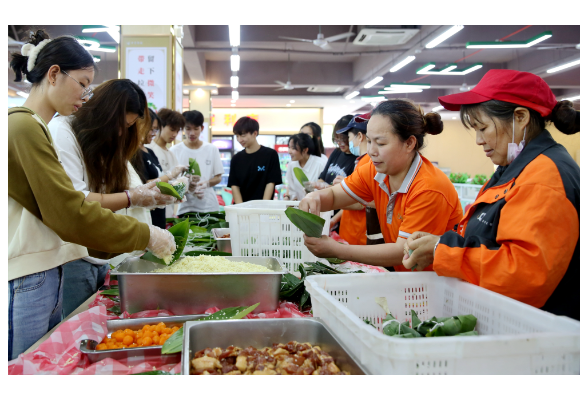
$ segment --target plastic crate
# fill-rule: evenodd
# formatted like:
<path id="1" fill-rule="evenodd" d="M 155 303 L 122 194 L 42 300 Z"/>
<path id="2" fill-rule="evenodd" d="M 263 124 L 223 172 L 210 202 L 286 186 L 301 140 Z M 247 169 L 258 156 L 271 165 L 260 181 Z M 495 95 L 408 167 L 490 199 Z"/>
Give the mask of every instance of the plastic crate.
<path id="1" fill-rule="evenodd" d="M 293 225 L 285 214 L 286 206 L 298 206 L 299 202 L 295 201 L 254 200 L 236 205 L 225 206 L 226 218 L 231 230 L 231 245 L 234 256 L 266 256 L 277 257 L 288 271 L 292 273 L 298 271 L 298 265 L 303 262 L 314 262 L 319 259 L 311 253 L 304 244 L 303 232 Z M 323 235 L 328 235 L 330 227 L 330 216 L 332 212 L 325 212 L 320 215 L 326 221 L 323 230 Z"/>
<path id="2" fill-rule="evenodd" d="M 580 322 L 572 319 L 554 315 L 501 295 L 457 279 L 437 276 L 434 272 L 406 272 L 357 275 L 314 275 L 306 278 L 305 285 L 311 296 L 314 316 L 322 318 L 371 374 L 580 374 Z M 474 314 L 478 319 L 476 329 L 481 336 L 464 337 L 415 338 L 411 339 L 390 337 L 381 333 L 384 311 L 375 302 L 375 297 L 386 297 L 390 311 L 400 321 L 409 321 L 411 308 L 417 312 L 421 321 L 434 316 L 443 317 L 464 314 Z M 372 322 L 377 329 L 365 323 L 366 319 Z"/>

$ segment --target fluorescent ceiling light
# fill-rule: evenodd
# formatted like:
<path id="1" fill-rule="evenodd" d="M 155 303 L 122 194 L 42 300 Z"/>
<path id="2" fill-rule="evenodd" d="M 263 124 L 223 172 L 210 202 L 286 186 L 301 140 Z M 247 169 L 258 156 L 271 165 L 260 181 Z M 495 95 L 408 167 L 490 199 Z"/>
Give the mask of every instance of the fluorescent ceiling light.
<path id="1" fill-rule="evenodd" d="M 101 57 L 99 56 L 93 55 L 93 58 L 94 62 L 98 63 L 99 62 L 101 61 Z"/>
<path id="2" fill-rule="evenodd" d="M 378 94 L 383 94 L 381 95 L 388 94 L 409 93 L 420 93 L 424 90 L 420 89 L 411 88 L 407 88 L 405 89 L 400 89 L 386 90 L 378 91 Z"/>
<path id="3" fill-rule="evenodd" d="M 345 97 L 346 100 L 349 100 L 357 96 L 361 92 L 357 91 L 355 91 L 351 93 L 346 96 Z"/>
<path id="4" fill-rule="evenodd" d="M 231 71 L 235 72 L 239 71 L 240 67 L 240 56 L 238 55 L 231 55 L 230 58 Z"/>
<path id="5" fill-rule="evenodd" d="M 16 92 L 16 94 L 26 99 L 27 98 L 29 97 L 29 94 L 21 91 L 17 91 L 19 92 Z"/>
<path id="6" fill-rule="evenodd" d="M 237 101 L 232 99 L 231 102 L 231 103 L 235 103 Z"/>
<path id="7" fill-rule="evenodd" d="M 116 52 L 116 47 L 112 46 L 101 46 L 97 48 L 92 48 L 88 50 L 94 51 L 109 52 Z"/>
<path id="8" fill-rule="evenodd" d="M 436 46 L 455 34 L 463 29 L 465 27 L 462 25 L 455 25 L 436 38 L 428 43 L 427 43 L 425 47 L 429 49 L 432 48 L 436 47 Z"/>
<path id="9" fill-rule="evenodd" d="M 187 90 L 183 90 L 183 94 L 187 94 L 185 95 L 189 94 L 189 90 L 185 89 Z"/>
<path id="10" fill-rule="evenodd" d="M 389 72 L 395 72 L 399 70 L 411 62 L 417 57 L 413 56 L 408 56 L 402 61 L 397 64 L 391 68 Z"/>
<path id="11" fill-rule="evenodd" d="M 576 96 L 575 96 L 567 98 L 561 99 L 564 100 L 568 100 L 574 102 L 572 101 L 580 100 L 580 95 Z"/>
<path id="12" fill-rule="evenodd" d="M 291 107 L 291 104 L 287 103 L 289 104 L 286 104 L 287 107 Z"/>
<path id="13" fill-rule="evenodd" d="M 436 112 L 444 109 L 444 107 L 442 106 L 436 106 L 438 107 L 434 107 L 432 110 L 432 112 Z"/>
<path id="14" fill-rule="evenodd" d="M 85 37 L 76 37 L 76 40 L 83 46 L 88 50 L 94 50 L 99 48 L 100 44 L 99 40 L 93 38 Z"/>
<path id="15" fill-rule="evenodd" d="M 389 85 L 384 88 L 384 90 L 391 90 L 410 89 L 430 89 L 431 85 L 429 84 L 423 84 L 403 83 L 390 83 Z"/>
<path id="16" fill-rule="evenodd" d="M 231 107 L 235 107 L 237 105 L 235 104 L 231 104 Z"/>
<path id="17" fill-rule="evenodd" d="M 502 49 L 509 48 L 528 48 L 534 46 L 534 45 L 552 37 L 552 31 L 546 31 L 525 41 L 506 41 L 502 42 L 498 41 L 492 42 L 466 42 L 466 48 L 471 49 L 479 49 L 502 48 Z"/>
<path id="18" fill-rule="evenodd" d="M 83 33 L 106 32 L 117 42 L 115 43 L 120 43 L 120 26 L 116 25 L 84 25 L 82 29 Z"/>
<path id="19" fill-rule="evenodd" d="M 578 60 L 568 63 L 562 65 L 554 68 L 549 69 L 545 72 L 549 73 L 552 73 L 560 71 L 580 64 L 580 60 L 578 58 Z"/>
<path id="20" fill-rule="evenodd" d="M 361 100 L 367 102 L 371 102 L 384 101 L 388 99 L 384 96 L 363 96 L 362 95 Z"/>
<path id="21" fill-rule="evenodd" d="M 483 67 L 482 63 L 475 64 L 463 69 L 457 69 L 457 64 L 449 64 L 445 66 L 439 70 L 434 70 L 435 64 L 431 62 L 426 64 L 422 68 L 417 69 L 416 74 L 439 75 L 465 75 L 470 73 Z"/>
<path id="22" fill-rule="evenodd" d="M 374 86 L 376 84 L 383 80 L 383 77 L 379 76 L 370 81 L 364 85 L 364 88 L 370 88 Z"/>
<path id="23" fill-rule="evenodd" d="M 234 100 L 238 100 L 239 96 L 239 92 L 235 90 L 233 91 L 232 92 L 232 99 Z"/>
<path id="24" fill-rule="evenodd" d="M 295 100 L 290 100 L 290 103 L 295 103 Z"/>
<path id="25" fill-rule="evenodd" d="M 240 45 L 240 25 L 229 25 L 229 34 L 230 44 L 232 47 L 236 47 Z"/>
<path id="26" fill-rule="evenodd" d="M 237 76 L 231 76 L 230 79 L 230 84 L 232 88 L 238 88 L 239 82 L 239 77 Z"/>

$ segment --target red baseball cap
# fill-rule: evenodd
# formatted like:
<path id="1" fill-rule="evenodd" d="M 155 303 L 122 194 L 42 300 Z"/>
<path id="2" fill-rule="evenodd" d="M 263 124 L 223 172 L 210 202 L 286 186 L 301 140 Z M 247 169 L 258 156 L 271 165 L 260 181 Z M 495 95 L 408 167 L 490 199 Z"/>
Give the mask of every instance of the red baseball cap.
<path id="1" fill-rule="evenodd" d="M 488 71 L 479 82 L 471 91 L 443 96 L 438 98 L 441 105 L 446 109 L 452 111 L 460 111 L 461 105 L 468 104 L 476 104 L 492 100 L 497 100 L 512 103 L 532 109 L 540 113 L 541 116 L 545 117 L 550 115 L 557 102 L 556 98 L 547 84 L 543 79 L 536 75 L 531 73 L 504 69 L 494 69 Z"/>

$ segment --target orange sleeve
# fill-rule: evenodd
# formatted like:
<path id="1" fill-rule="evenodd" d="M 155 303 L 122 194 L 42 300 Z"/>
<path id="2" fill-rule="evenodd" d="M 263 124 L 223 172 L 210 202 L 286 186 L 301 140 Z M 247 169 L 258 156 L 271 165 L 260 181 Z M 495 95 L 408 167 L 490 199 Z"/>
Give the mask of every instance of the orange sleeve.
<path id="1" fill-rule="evenodd" d="M 398 237 L 406 239 L 413 233 L 417 231 L 427 232 L 436 235 L 441 235 L 446 232 L 447 225 L 451 217 L 454 213 L 454 206 L 450 205 L 445 196 L 441 193 L 433 191 L 424 191 L 419 193 L 412 199 L 407 204 L 399 229 Z"/>
<path id="2" fill-rule="evenodd" d="M 572 258 L 579 236 L 579 221 L 577 211 L 564 194 L 546 186 L 536 184 L 519 186 L 513 189 L 501 211 L 500 220 L 497 230 L 496 240 L 475 236 L 463 237 L 452 231 L 445 233 L 441 238 L 436 250 L 433 267 L 438 275 L 460 278 L 490 290 L 539 308 L 543 306 L 552 294 L 564 275 Z"/>
<path id="3" fill-rule="evenodd" d="M 341 182 L 341 186 L 346 193 L 357 201 L 365 206 L 370 202 L 374 200 L 374 198 L 371 187 L 375 173 L 375 167 L 373 173 L 371 170 L 374 164 L 365 164 L 355 169 L 355 171 Z"/>

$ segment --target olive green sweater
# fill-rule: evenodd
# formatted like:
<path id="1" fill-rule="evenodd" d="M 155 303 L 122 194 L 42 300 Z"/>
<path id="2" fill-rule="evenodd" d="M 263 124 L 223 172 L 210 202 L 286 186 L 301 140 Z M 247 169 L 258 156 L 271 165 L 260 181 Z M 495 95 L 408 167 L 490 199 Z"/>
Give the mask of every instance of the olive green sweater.
<path id="1" fill-rule="evenodd" d="M 115 214 L 104 208 L 97 202 L 86 202 L 84 194 L 75 190 L 72 183 L 61 164 L 50 134 L 41 118 L 26 108 L 18 107 L 8 110 L 8 147 L 9 245 L 8 280 L 51 269 L 65 263 L 89 255 L 84 247 L 107 253 L 122 253 L 145 249 L 149 241 L 149 226 L 131 217 Z"/>

